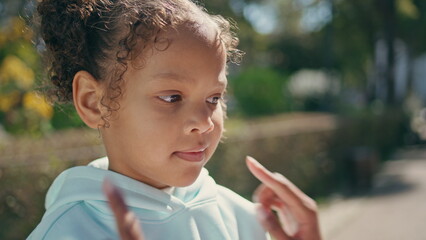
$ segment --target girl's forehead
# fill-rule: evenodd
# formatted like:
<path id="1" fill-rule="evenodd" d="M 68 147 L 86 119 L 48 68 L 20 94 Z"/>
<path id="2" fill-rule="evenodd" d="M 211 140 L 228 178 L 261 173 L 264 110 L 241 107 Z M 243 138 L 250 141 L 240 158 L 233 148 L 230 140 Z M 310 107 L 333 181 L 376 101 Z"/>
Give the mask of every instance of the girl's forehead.
<path id="1" fill-rule="evenodd" d="M 160 32 L 155 39 L 152 47 L 146 49 L 139 57 L 134 60 L 135 66 L 141 66 L 142 69 L 148 67 L 145 72 L 168 72 L 168 70 L 178 71 L 192 69 L 199 63 L 206 61 L 207 56 L 214 60 L 209 66 L 209 71 L 226 75 L 226 49 L 220 38 L 217 27 L 213 24 L 202 24 L 202 22 L 188 22 L 174 27 L 169 27 Z M 191 62 L 191 59 L 196 59 L 188 69 L 184 68 L 180 68 L 177 66 L 185 66 L 185 63 Z"/>
<path id="2" fill-rule="evenodd" d="M 194 22 L 186 22 L 177 26 L 173 28 L 168 28 L 159 35 L 159 39 L 164 38 L 172 40 L 179 39 L 183 39 L 187 41 L 196 41 L 201 42 L 209 46 L 215 46 L 217 47 L 221 45 L 221 41 L 217 25 L 207 19 L 202 21 L 201 20 Z"/>

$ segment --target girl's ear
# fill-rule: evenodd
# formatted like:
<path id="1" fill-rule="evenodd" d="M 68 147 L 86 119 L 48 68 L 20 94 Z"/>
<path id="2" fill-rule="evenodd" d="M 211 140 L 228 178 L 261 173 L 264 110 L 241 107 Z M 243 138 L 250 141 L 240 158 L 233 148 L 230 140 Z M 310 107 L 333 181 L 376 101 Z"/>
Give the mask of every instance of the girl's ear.
<path id="1" fill-rule="evenodd" d="M 75 74 L 73 81 L 73 102 L 78 114 L 85 124 L 91 128 L 95 129 L 103 124 L 102 113 L 102 108 L 101 100 L 104 92 L 102 84 L 95 79 L 89 72 L 85 71 L 80 71 Z"/>

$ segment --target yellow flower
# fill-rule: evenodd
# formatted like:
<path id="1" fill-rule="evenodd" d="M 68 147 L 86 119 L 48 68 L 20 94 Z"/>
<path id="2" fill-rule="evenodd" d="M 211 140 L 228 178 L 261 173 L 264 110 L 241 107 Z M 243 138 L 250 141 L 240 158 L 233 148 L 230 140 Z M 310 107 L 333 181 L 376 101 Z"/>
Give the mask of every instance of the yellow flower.
<path id="1" fill-rule="evenodd" d="M 9 35 L 9 40 L 13 41 L 14 40 L 21 38 L 28 39 L 26 40 L 31 40 L 32 34 L 29 27 L 28 28 L 24 20 L 20 17 L 13 17 L 10 24 Z"/>
<path id="2" fill-rule="evenodd" d="M 397 0 L 396 4 L 397 6 L 398 11 L 404 15 L 413 19 L 418 19 L 420 14 L 419 15 L 419 11 L 417 7 L 413 2 L 412 0 Z"/>
<path id="3" fill-rule="evenodd" d="M 34 73 L 31 68 L 27 67 L 25 63 L 17 57 L 13 55 L 8 55 L 3 61 L 3 63 L 0 68 L 0 83 L 6 83 L 10 81 L 10 80 L 14 80 L 20 89 L 27 90 L 32 86 L 34 82 Z"/>
<path id="4" fill-rule="evenodd" d="M 19 91 L 14 91 L 7 94 L 0 95 L 0 111 L 4 112 L 8 112 L 13 106 L 19 102 L 19 98 L 20 94 Z"/>
<path id="5" fill-rule="evenodd" d="M 26 109 L 33 110 L 39 114 L 41 116 L 46 119 L 51 119 L 53 115 L 53 107 L 49 104 L 45 98 L 45 97 L 39 95 L 35 92 L 28 92 L 24 95 L 23 100 L 23 105 Z"/>
<path id="6" fill-rule="evenodd" d="M 0 30 L 0 48 L 2 47 L 9 42 L 14 42 L 18 40 L 23 40 L 30 43 L 33 38 L 34 33 L 31 28 L 26 24 L 25 20 L 21 17 L 12 17 Z"/>

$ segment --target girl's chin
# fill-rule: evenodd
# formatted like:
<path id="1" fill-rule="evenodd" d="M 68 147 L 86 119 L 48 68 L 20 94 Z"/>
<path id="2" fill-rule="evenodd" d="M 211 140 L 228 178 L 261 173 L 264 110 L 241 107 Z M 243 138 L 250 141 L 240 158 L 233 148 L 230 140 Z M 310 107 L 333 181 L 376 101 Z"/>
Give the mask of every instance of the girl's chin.
<path id="1" fill-rule="evenodd" d="M 184 174 L 172 184 L 171 185 L 171 186 L 176 187 L 186 187 L 192 185 L 198 178 L 200 174 L 201 170 L 201 169 L 199 170 L 194 170 L 192 171 L 188 174 Z"/>

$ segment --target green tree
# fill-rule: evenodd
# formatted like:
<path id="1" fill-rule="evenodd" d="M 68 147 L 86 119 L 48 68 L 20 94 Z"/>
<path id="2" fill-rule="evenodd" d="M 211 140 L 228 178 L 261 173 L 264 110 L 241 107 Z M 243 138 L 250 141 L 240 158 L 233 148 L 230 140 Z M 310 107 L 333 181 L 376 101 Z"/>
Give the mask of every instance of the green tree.
<path id="1" fill-rule="evenodd" d="M 263 68 L 249 68 L 234 78 L 229 79 L 232 87 L 234 97 L 235 97 L 241 110 L 245 115 L 249 117 L 275 114 L 289 110 L 289 100 L 288 95 L 284 94 L 284 89 L 286 89 L 287 77 L 271 69 Z"/>

